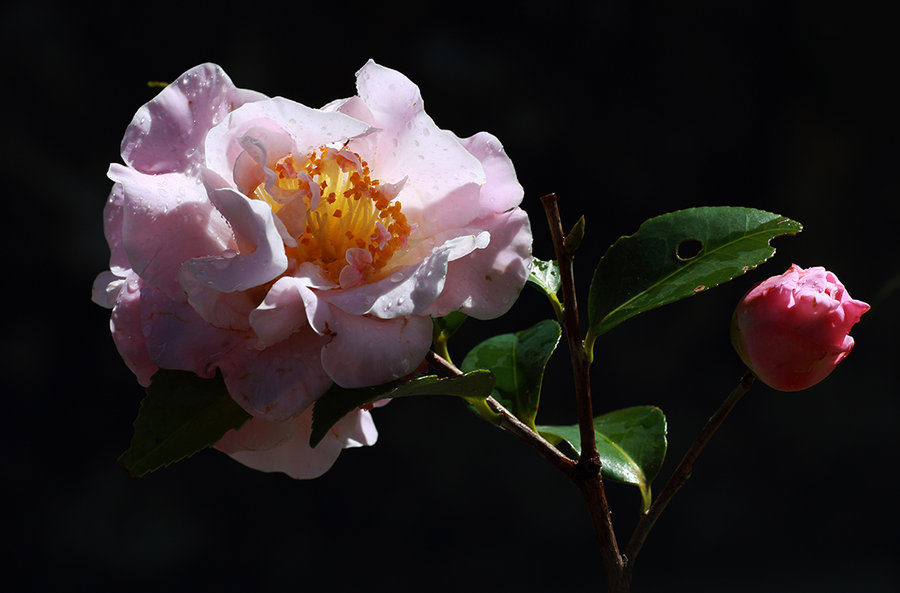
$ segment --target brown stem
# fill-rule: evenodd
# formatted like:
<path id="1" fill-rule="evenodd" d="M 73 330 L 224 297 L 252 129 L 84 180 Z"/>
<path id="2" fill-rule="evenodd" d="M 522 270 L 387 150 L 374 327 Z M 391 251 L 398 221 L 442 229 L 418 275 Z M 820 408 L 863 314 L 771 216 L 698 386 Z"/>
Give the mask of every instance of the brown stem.
<path id="1" fill-rule="evenodd" d="M 558 207 L 556 194 L 549 194 L 541 198 L 548 222 L 560 272 L 563 301 L 564 325 L 573 371 L 577 411 L 582 450 L 579 464 L 583 466 L 594 465 L 599 472 L 599 459 L 596 448 L 590 388 L 589 368 L 581 336 L 575 289 L 573 269 L 573 259 L 565 247 L 565 237 Z"/>
<path id="2" fill-rule="evenodd" d="M 629 580 L 637 557 L 649 533 L 659 517 L 673 497 L 691 476 L 693 465 L 700 453 L 744 394 L 750 389 L 755 378 L 751 371 L 747 370 L 738 384 L 728 395 L 715 413 L 711 416 L 650 508 L 640 519 L 626 548 L 625 554 L 628 560 L 627 572 Z"/>
<path id="3" fill-rule="evenodd" d="M 577 415 L 581 440 L 581 454 L 573 480 L 585 498 L 599 545 L 609 593 L 627 593 L 629 587 L 623 558 L 619 551 L 601 474 L 601 464 L 596 447 L 591 397 L 589 367 L 580 328 L 574 280 L 572 255 L 565 245 L 565 236 L 555 194 L 549 194 L 540 198 L 545 211 L 560 272 L 563 301 L 564 324 L 574 377 Z"/>
<path id="4" fill-rule="evenodd" d="M 529 446 L 570 478 L 573 479 L 576 465 L 573 460 L 565 456 L 562 452 L 547 441 L 539 434 L 523 423 L 490 395 L 486 400 L 487 405 L 493 412 L 499 416 L 499 423 L 502 428 L 509 432 Z M 426 357 L 427 362 L 441 376 L 450 377 L 462 374 L 460 370 L 447 360 L 430 350 Z"/>

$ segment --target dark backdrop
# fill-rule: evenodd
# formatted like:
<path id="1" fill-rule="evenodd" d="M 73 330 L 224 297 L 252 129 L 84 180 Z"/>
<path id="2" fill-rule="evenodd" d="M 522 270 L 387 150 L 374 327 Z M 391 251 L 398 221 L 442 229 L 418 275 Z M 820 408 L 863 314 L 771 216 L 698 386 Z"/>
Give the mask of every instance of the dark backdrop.
<path id="1" fill-rule="evenodd" d="M 499 136 L 518 168 L 540 258 L 553 257 L 537 197 L 557 191 L 567 226 L 586 213 L 587 237 L 576 262 L 583 300 L 594 264 L 608 245 L 652 215 L 696 205 L 742 205 L 770 209 L 807 225 L 799 237 L 777 239 L 774 261 L 728 285 L 629 321 L 598 341 L 593 376 L 597 411 L 645 403 L 661 405 L 669 420 L 670 451 L 657 490 L 712 410 L 739 379 L 743 368 L 727 342 L 727 326 L 734 303 L 753 283 L 796 264 L 828 266 L 872 309 L 854 331 L 858 348 L 827 381 L 805 392 L 785 395 L 758 384 L 740 405 L 652 534 L 637 565 L 635 591 L 893 591 L 900 586 L 896 565 L 897 315 L 898 250 L 895 243 L 898 193 L 895 34 L 887 15 L 842 5 L 741 2 L 677 8 L 619 2 L 514 4 L 299 2 L 196 6 L 191 3 L 120 3 L 93 9 L 38 1 L 3 5 L 2 14 L 5 311 L 3 448 L 0 471 L 9 498 L 2 530 L 12 590 L 71 591 L 596 591 L 602 589 L 599 561 L 583 501 L 562 476 L 519 442 L 477 420 L 452 398 L 396 402 L 375 414 L 382 437 L 372 449 L 346 451 L 332 470 L 313 482 L 254 472 L 211 450 L 142 479 L 132 479 L 114 460 L 127 445 L 142 391 L 119 359 L 108 334 L 108 311 L 89 303 L 91 281 L 107 264 L 100 214 L 111 183 L 104 176 L 132 114 L 155 93 L 146 80 L 170 80 L 203 60 L 222 64 L 237 85 L 316 106 L 354 93 L 354 73 L 369 57 L 403 72 L 420 86 L 430 116 L 462 137 L 484 129 Z M 456 357 L 491 334 L 522 329 L 552 313 L 535 292 L 527 288 L 512 314 L 493 322 L 468 322 L 450 347 Z M 565 348 L 551 361 L 539 422 L 574 422 Z M 639 496 L 630 486 L 608 486 L 616 525 L 624 540 L 634 523 Z"/>

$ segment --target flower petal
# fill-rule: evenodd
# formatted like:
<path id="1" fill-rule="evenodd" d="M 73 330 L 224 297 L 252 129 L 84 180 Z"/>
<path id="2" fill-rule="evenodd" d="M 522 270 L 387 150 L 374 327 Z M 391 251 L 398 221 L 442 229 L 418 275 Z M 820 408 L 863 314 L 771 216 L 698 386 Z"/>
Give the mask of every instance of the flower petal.
<path id="1" fill-rule="evenodd" d="M 203 162 L 203 140 L 211 128 L 226 114 L 245 103 L 265 99 L 264 95 L 253 91 L 237 89 L 222 69 L 214 64 L 203 64 L 192 69 L 167 86 L 152 100 L 138 110 L 126 131 L 121 147 L 121 154 L 124 161 L 139 171 L 153 174 L 189 171 L 194 165 Z"/>
<path id="2" fill-rule="evenodd" d="M 245 252 L 224 251 L 220 254 L 192 259 L 184 263 L 186 271 L 210 288 L 223 292 L 241 291 L 261 285 L 275 278 L 287 269 L 288 261 L 280 234 L 274 222 L 274 216 L 271 209 L 265 202 L 249 199 L 231 188 L 213 189 L 209 194 L 216 207 L 229 222 L 236 235 L 252 246 L 253 251 Z"/>
<path id="3" fill-rule="evenodd" d="M 141 288 L 141 330 L 151 360 L 161 368 L 192 371 L 199 376 L 208 378 L 214 375 L 215 367 L 222 358 L 237 345 L 248 339 L 244 333 L 212 327 L 188 303 L 170 300 L 164 293 L 144 283 Z"/>
<path id="4" fill-rule="evenodd" d="M 222 292 L 209 287 L 193 276 L 183 267 L 179 276 L 187 301 L 197 314 L 211 325 L 217 328 L 231 330 L 248 330 L 250 326 L 248 317 L 251 311 L 255 309 L 258 304 L 254 295 L 248 292 Z"/>
<path id="5" fill-rule="evenodd" d="M 329 338 L 319 336 L 309 328 L 302 328 L 287 338 L 263 350 L 255 349 L 255 343 L 250 342 L 244 347 L 235 349 L 219 363 L 227 387 L 234 400 L 251 415 L 264 417 L 270 420 L 286 420 L 302 412 L 331 386 L 331 380 L 319 363 L 320 351 Z"/>
<path id="6" fill-rule="evenodd" d="M 330 377 L 340 386 L 349 388 L 376 385 L 402 377 L 414 371 L 423 360 L 431 344 L 432 336 L 431 318 L 416 316 L 385 320 L 362 316 L 350 315 L 335 307 L 331 309 L 333 315 L 331 328 L 335 335 L 322 351 L 322 365 Z"/>
<path id="7" fill-rule="evenodd" d="M 232 175 L 237 159 L 244 151 L 241 140 L 247 134 L 252 134 L 255 128 L 266 129 L 273 139 L 280 133 L 290 136 L 296 154 L 306 154 L 323 145 L 342 142 L 372 132 L 370 125 L 338 112 L 323 112 L 280 97 L 276 97 L 268 100 L 244 105 L 231 113 L 207 135 L 205 143 L 208 167 L 226 179 L 233 179 Z M 269 164 L 284 156 L 282 144 L 280 140 L 277 147 L 267 146 Z M 261 139 L 264 143 L 270 136 Z"/>
<path id="8" fill-rule="evenodd" d="M 463 146 L 480 161 L 485 170 L 487 181 L 482 187 L 480 196 L 481 214 L 504 212 L 520 204 L 524 196 L 524 190 L 518 181 L 513 164 L 506 154 L 500 141 L 494 136 L 486 132 L 480 132 L 468 138 L 461 140 Z"/>
<path id="9" fill-rule="evenodd" d="M 514 303 L 530 272 L 532 237 L 528 216 L 523 210 L 516 208 L 502 214 L 491 215 L 476 222 L 474 226 L 487 229 L 491 237 L 490 244 L 484 249 L 480 249 L 450 263 L 442 293 L 427 312 L 430 316 L 439 317 L 454 311 L 461 311 L 469 316 L 480 319 L 491 319 L 506 313 Z"/>
<path id="10" fill-rule="evenodd" d="M 205 188 L 194 180 L 179 174 L 146 175 L 133 169 L 114 164 L 109 167 L 109 177 L 120 185 L 122 193 L 121 241 L 131 266 L 144 282 L 152 284 L 174 299 L 179 299 L 183 292 L 178 281 L 178 271 L 182 263 L 188 259 L 219 253 L 233 245 L 233 234 L 226 221 L 209 201 Z"/>
<path id="11" fill-rule="evenodd" d="M 343 448 L 374 444 L 377 439 L 377 433 L 369 412 L 365 410 L 356 410 L 339 421 L 314 449 L 309 446 L 312 422 L 312 409 L 287 423 L 272 422 L 259 418 L 253 418 L 238 430 L 229 432 L 214 446 L 246 466 L 265 472 L 282 472 L 296 479 L 311 479 L 321 476 L 333 465 Z"/>
<path id="12" fill-rule="evenodd" d="M 359 315 L 368 314 L 384 319 L 391 319 L 403 316 L 418 314 L 427 310 L 444 288 L 448 263 L 473 251 L 487 246 L 490 236 L 486 232 L 454 238 L 433 250 L 431 255 L 417 263 L 404 268 L 379 281 L 344 290 L 328 292 L 322 298 L 351 314 Z"/>
<path id="13" fill-rule="evenodd" d="M 139 277 L 133 273 L 129 272 L 117 293 L 110 321 L 110 328 L 115 345 L 126 364 L 136 376 L 140 384 L 145 387 L 149 385 L 151 376 L 158 370 L 157 365 L 152 361 L 148 351 L 148 346 L 142 332 L 141 289 L 142 283 Z"/>
<path id="14" fill-rule="evenodd" d="M 394 183 L 406 177 L 407 181 L 398 197 L 409 220 L 419 225 L 419 232 L 427 236 L 445 229 L 463 226 L 478 215 L 479 188 L 486 182 L 486 175 L 478 159 L 466 150 L 454 133 L 439 129 L 425 111 L 419 88 L 401 73 L 381 66 L 370 60 L 357 74 L 357 90 L 373 118 L 369 123 L 379 129 L 378 133 L 364 139 L 372 145 L 365 154 L 375 176 L 383 182 Z M 365 114 L 354 101 L 349 101 L 340 108 L 360 117 Z"/>
<path id="15" fill-rule="evenodd" d="M 291 277 L 282 277 L 272 286 L 262 303 L 249 315 L 250 324 L 259 338 L 258 347 L 263 348 L 281 341 L 308 324 L 319 335 L 326 334 L 328 322 L 331 318 L 330 308 L 327 303 L 320 301 L 315 291 L 311 290 L 307 282 L 303 278 Z"/>
<path id="16" fill-rule="evenodd" d="M 114 183 L 104 210 L 104 233 L 110 249 L 110 269 L 114 274 L 124 277 L 126 271 L 131 269 L 127 254 L 124 248 L 122 230 L 123 221 L 124 193 L 122 185 L 118 183 Z"/>

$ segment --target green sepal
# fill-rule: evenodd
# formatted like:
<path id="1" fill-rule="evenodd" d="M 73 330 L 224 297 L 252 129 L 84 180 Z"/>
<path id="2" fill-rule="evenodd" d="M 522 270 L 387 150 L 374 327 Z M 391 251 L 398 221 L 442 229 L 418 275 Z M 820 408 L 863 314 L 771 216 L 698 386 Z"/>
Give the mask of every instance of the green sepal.
<path id="1" fill-rule="evenodd" d="M 310 446 L 315 447 L 336 423 L 353 410 L 379 400 L 418 395 L 444 395 L 457 396 L 466 399 L 483 400 L 490 395 L 494 386 L 494 379 L 490 372 L 485 370 L 479 370 L 450 378 L 442 378 L 432 375 L 420 377 L 409 380 L 400 380 L 376 386 L 360 388 L 345 388 L 335 385 L 314 403 Z"/>
<path id="2" fill-rule="evenodd" d="M 134 476 L 140 476 L 183 459 L 218 442 L 227 431 L 238 428 L 251 417 L 230 396 L 219 372 L 213 379 L 200 378 L 192 372 L 160 369 L 153 376 L 134 423 L 134 434 L 129 447 L 117 460 Z"/>
<path id="3" fill-rule="evenodd" d="M 561 336 L 561 327 L 555 320 L 543 320 L 531 328 L 515 333 L 498 335 L 482 342 L 468 353 L 460 368 L 465 372 L 481 369 L 489 369 L 497 380 L 492 394 L 495 399 L 520 420 L 534 430 L 535 419 L 540 401 L 541 385 L 545 366 L 558 344 Z"/>
<path id="4" fill-rule="evenodd" d="M 436 339 L 440 337 L 444 339 L 448 339 L 454 335 L 466 320 L 469 317 L 460 311 L 454 311 L 443 317 L 433 318 L 434 329 L 433 334 Z"/>
<path id="5" fill-rule="evenodd" d="M 596 417 L 593 422 L 597 448 L 601 463 L 601 472 L 604 479 L 637 486 L 642 494 L 642 513 L 648 509 L 652 501 L 651 484 L 659 472 L 665 457 L 667 446 L 666 432 L 667 428 L 665 416 L 661 410 L 654 406 L 638 406 L 619 410 Z M 577 424 L 568 426 L 537 426 L 539 433 L 552 444 L 558 445 L 565 441 L 579 456 L 581 452 L 580 430 Z"/>

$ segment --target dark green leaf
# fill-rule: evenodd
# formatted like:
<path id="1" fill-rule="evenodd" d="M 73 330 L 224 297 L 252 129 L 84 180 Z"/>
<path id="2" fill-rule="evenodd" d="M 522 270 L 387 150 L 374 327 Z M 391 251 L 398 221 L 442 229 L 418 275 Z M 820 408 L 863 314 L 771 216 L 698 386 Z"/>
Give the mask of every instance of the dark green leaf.
<path id="1" fill-rule="evenodd" d="M 574 254 L 577 249 L 580 245 L 584 237 L 585 229 L 585 220 L 584 216 L 581 216 L 570 232 L 564 239 L 564 245 L 565 249 L 568 254 Z"/>
<path id="2" fill-rule="evenodd" d="M 212 379 L 201 378 L 190 372 L 160 369 L 152 378 L 134 424 L 134 434 L 129 448 L 120 456 L 119 461 L 133 476 L 139 476 L 174 463 L 216 443 L 228 430 L 238 428 L 251 417 L 230 396 L 220 375 Z"/>
<path id="3" fill-rule="evenodd" d="M 313 448 L 322 440 L 330 428 L 348 413 L 362 406 L 384 399 L 421 395 L 447 395 L 467 398 L 485 398 L 490 395 L 494 385 L 494 379 L 489 371 L 479 370 L 450 378 L 439 378 L 433 375 L 425 376 L 406 381 L 400 380 L 377 386 L 348 389 L 335 385 L 314 404 L 310 444 Z"/>
<path id="4" fill-rule="evenodd" d="M 739 276 L 770 258 L 776 250 L 768 243 L 777 236 L 795 234 L 803 229 L 800 223 L 776 214 L 754 209 L 733 207 L 704 207 L 678 211 L 653 218 L 643 223 L 634 235 L 622 237 L 609 248 L 597 267 L 590 287 L 588 309 L 590 323 L 587 342 L 589 347 L 595 338 L 635 315 L 698 293 Z"/>
<path id="5" fill-rule="evenodd" d="M 505 407 L 525 424 L 533 428 L 539 404 L 543 372 L 548 360 L 557 346 L 561 336 L 561 327 L 555 320 L 545 320 L 526 330 L 515 333 L 496 336 L 481 343 L 470 351 L 461 365 L 461 370 L 489 369 L 497 380 L 493 396 Z"/>
<path id="6" fill-rule="evenodd" d="M 667 448 L 665 416 L 659 408 L 652 406 L 637 406 L 608 413 L 594 419 L 594 428 L 598 452 L 602 465 L 602 476 L 607 479 L 637 486 L 641 490 L 643 512 L 648 509 L 652 500 L 651 483 L 661 468 Z M 567 426 L 539 426 L 538 431 L 555 446 L 564 441 L 579 455 L 581 450 L 580 433 L 577 425 Z"/>

